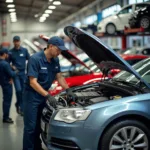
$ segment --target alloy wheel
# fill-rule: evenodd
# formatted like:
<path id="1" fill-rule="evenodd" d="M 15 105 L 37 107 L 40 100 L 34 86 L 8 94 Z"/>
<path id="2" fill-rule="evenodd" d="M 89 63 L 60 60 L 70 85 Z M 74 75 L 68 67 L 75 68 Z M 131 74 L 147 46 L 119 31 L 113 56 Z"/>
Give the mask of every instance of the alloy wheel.
<path id="1" fill-rule="evenodd" d="M 146 135 L 142 130 L 137 127 L 133 126 L 126 126 L 128 127 L 124 127 L 120 129 L 115 133 L 111 139 L 109 146 L 109 150 L 148 150 L 149 145 L 148 144 L 148 139 Z"/>
<path id="2" fill-rule="evenodd" d="M 145 29 L 147 29 L 150 25 L 150 20 L 148 18 L 144 17 L 145 18 L 142 18 L 140 22 L 140 26 L 144 28 Z"/>
<path id="3" fill-rule="evenodd" d="M 116 30 L 115 26 L 112 24 L 108 24 L 106 28 L 106 32 L 109 34 L 115 34 Z"/>

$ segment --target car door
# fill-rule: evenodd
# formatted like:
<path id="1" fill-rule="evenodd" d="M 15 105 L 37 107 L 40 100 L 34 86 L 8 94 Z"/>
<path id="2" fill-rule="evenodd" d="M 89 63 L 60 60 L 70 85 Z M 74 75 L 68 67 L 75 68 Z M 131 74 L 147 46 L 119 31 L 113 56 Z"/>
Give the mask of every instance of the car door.
<path id="1" fill-rule="evenodd" d="M 124 28 L 124 26 L 130 26 L 128 24 L 128 20 L 130 16 L 133 11 L 133 5 L 129 5 L 131 6 L 128 6 L 118 12 L 117 15 L 120 26 L 119 30 L 123 30 Z"/>

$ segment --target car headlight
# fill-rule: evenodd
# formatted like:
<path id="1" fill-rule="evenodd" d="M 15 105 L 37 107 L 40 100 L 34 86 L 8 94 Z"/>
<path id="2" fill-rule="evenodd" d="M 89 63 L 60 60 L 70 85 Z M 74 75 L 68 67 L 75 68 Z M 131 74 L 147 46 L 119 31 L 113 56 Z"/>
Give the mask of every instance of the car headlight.
<path id="1" fill-rule="evenodd" d="M 68 123 L 72 123 L 78 121 L 86 120 L 89 115 L 90 115 L 91 111 L 91 110 L 80 108 L 69 108 L 67 109 L 60 109 L 57 113 L 54 118 L 54 120 L 61 121 Z"/>

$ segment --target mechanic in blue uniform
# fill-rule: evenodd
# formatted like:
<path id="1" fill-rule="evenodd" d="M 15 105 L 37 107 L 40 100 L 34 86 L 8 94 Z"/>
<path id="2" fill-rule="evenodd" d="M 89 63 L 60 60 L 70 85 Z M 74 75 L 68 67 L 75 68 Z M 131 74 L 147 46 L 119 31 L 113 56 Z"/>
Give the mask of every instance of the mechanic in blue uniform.
<path id="1" fill-rule="evenodd" d="M 22 95 L 24 87 L 25 76 L 26 60 L 28 60 L 30 56 L 27 49 L 20 46 L 20 38 L 19 36 L 15 36 L 13 37 L 14 49 L 13 47 L 10 51 L 11 55 L 10 53 L 10 63 L 12 63 L 12 67 L 14 70 L 18 69 L 19 71 L 18 75 L 16 76 L 14 80 L 14 84 L 16 92 L 16 96 L 17 100 L 15 104 L 17 113 L 23 115 L 23 110 Z"/>
<path id="2" fill-rule="evenodd" d="M 28 77 L 25 83 L 25 90 L 23 95 L 24 109 L 24 127 L 23 146 L 23 150 L 42 150 L 42 148 L 40 136 L 41 129 L 40 124 L 41 114 L 42 116 L 42 110 L 45 105 L 47 99 L 49 103 L 52 107 L 56 107 L 56 99 L 48 93 L 48 89 L 52 86 L 51 85 L 55 78 L 63 88 L 66 89 L 68 96 L 70 96 L 74 99 L 76 98 L 74 93 L 69 89 L 67 84 L 64 78 L 61 74 L 60 71 L 60 67 L 59 60 L 57 56 L 61 53 L 61 51 L 67 50 L 67 48 L 65 48 L 64 43 L 62 39 L 56 36 L 49 38 L 47 48 L 43 51 L 37 53 L 31 56 L 28 63 L 27 70 L 27 75 Z"/>
<path id="3" fill-rule="evenodd" d="M 8 50 L 4 48 L 1 48 L 0 51 L 0 84 L 2 88 L 3 98 L 3 123 L 13 123 L 13 120 L 9 117 L 9 113 L 12 99 L 12 77 L 13 79 L 16 75 L 17 71 L 15 73 L 12 69 L 10 65 L 6 60 L 8 57 Z"/>

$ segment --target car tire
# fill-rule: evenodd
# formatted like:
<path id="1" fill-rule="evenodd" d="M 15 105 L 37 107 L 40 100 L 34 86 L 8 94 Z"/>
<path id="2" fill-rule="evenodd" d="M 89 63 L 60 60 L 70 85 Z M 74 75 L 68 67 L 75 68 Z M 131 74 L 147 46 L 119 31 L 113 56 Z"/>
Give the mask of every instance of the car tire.
<path id="1" fill-rule="evenodd" d="M 112 23 L 108 23 L 110 24 L 107 24 L 106 29 L 106 33 L 109 34 L 115 34 L 116 30 L 116 26 Z"/>
<path id="2" fill-rule="evenodd" d="M 144 16 L 140 19 L 139 26 L 141 27 L 145 29 L 146 29 L 150 28 L 150 17 L 146 16 Z"/>
<path id="3" fill-rule="evenodd" d="M 115 150 L 119 150 L 132 149 L 133 146 L 134 147 L 133 150 L 137 149 L 138 144 L 143 144 L 141 143 L 145 142 L 147 146 L 148 147 L 142 150 L 146 150 L 149 150 L 150 146 L 150 137 L 148 128 L 142 122 L 134 120 L 122 120 L 112 125 L 107 129 L 103 135 L 101 140 L 100 142 L 99 149 L 102 150 L 111 150 L 111 149 Z M 120 148 L 114 148 L 114 146 L 120 146 Z M 135 141 L 136 139 L 139 135 L 139 140 Z M 143 149 L 141 147 L 140 150 L 141 150 Z"/>

